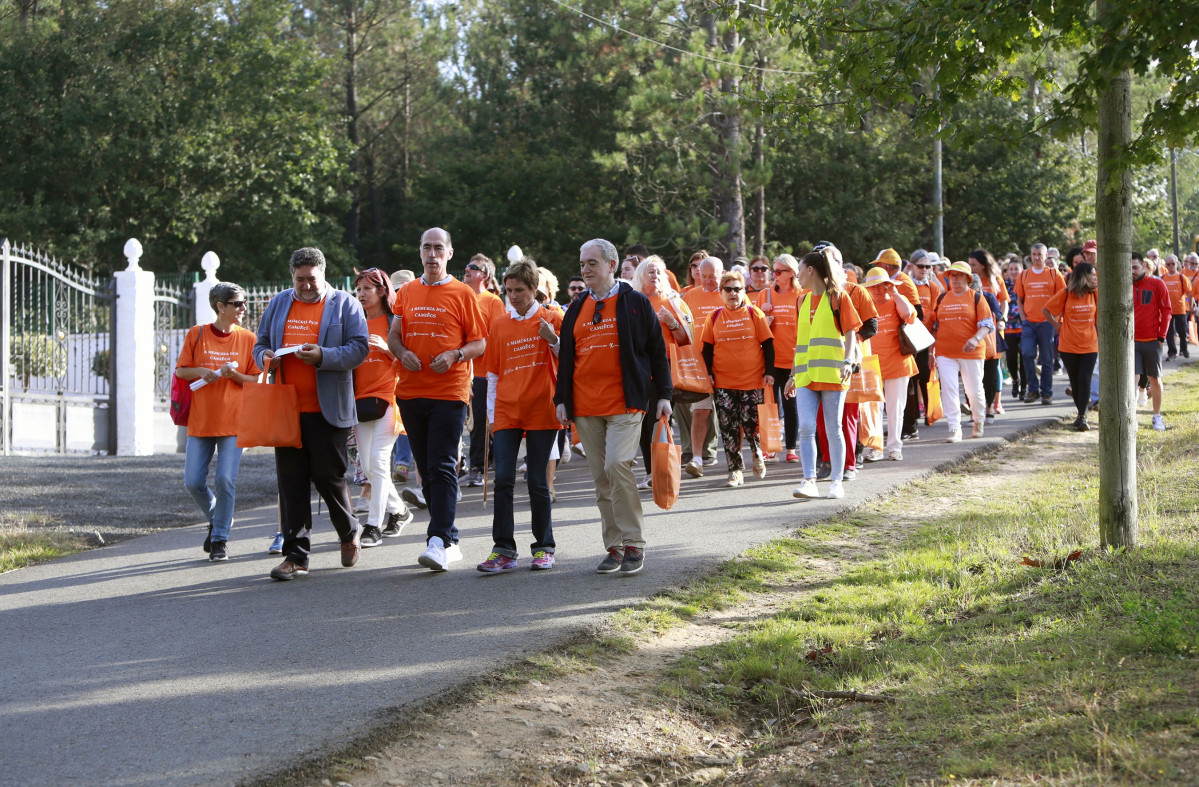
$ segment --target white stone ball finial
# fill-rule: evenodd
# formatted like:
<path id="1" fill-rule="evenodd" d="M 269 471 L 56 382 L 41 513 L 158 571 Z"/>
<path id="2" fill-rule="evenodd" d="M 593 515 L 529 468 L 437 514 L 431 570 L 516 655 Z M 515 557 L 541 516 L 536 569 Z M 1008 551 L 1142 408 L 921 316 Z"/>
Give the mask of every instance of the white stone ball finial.
<path id="1" fill-rule="evenodd" d="M 519 246 L 513 245 L 508 250 L 506 254 L 507 258 L 510 263 L 516 263 L 524 257 L 523 253 Z"/>
<path id="2" fill-rule="evenodd" d="M 202 257 L 201 262 L 201 267 L 206 273 L 206 277 L 205 281 L 217 282 L 216 272 L 219 268 L 221 263 L 217 254 L 211 251 L 207 251 Z"/>
<path id="3" fill-rule="evenodd" d="M 127 270 L 135 271 L 140 270 L 139 261 L 143 253 L 143 248 L 140 242 L 135 238 L 131 238 L 126 243 L 123 250 L 128 262 Z"/>

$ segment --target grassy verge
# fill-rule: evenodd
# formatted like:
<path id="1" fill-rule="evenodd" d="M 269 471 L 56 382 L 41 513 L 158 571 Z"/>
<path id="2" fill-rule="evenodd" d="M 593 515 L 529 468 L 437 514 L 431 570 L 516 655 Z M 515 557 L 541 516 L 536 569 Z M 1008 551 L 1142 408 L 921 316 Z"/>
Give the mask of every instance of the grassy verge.
<path id="1" fill-rule="evenodd" d="M 1058 782 L 1183 783 L 1199 781 L 1199 527 L 1193 514 L 1199 509 L 1199 371 L 1190 369 L 1169 377 L 1166 410 L 1171 428 L 1163 434 L 1141 429 L 1139 451 L 1140 547 L 1125 553 L 1103 553 L 1098 548 L 1096 444 L 1080 443 L 1074 456 L 976 494 L 971 487 L 997 460 L 987 456 L 904 489 L 894 497 L 758 550 L 745 561 L 744 576 L 731 579 L 728 571 L 628 615 L 652 629 L 791 575 L 806 560 L 841 560 L 842 574 L 795 594 L 780 612 L 757 620 L 728 642 L 698 651 L 680 663 L 664 690 L 708 715 L 758 730 L 764 754 L 815 735 L 835 752 L 802 777 L 832 776 L 875 783 L 1052 780 Z M 861 690 L 896 697 L 894 704 L 846 705 L 814 701 L 798 694 L 803 690 Z M 910 533 L 868 558 L 845 553 L 845 544 L 863 544 L 905 516 L 913 521 Z M 1053 563 L 1078 549 L 1082 558 L 1054 569 Z M 802 774 L 775 771 L 772 780 L 787 781 Z M 1027 556 L 1050 567 L 1024 565 Z"/>
<path id="2" fill-rule="evenodd" d="M 2 514 L 0 518 L 0 574 L 9 571 L 72 554 L 91 547 L 93 543 L 89 538 L 78 533 L 47 529 L 35 526 L 44 523 L 34 522 L 16 514 Z"/>

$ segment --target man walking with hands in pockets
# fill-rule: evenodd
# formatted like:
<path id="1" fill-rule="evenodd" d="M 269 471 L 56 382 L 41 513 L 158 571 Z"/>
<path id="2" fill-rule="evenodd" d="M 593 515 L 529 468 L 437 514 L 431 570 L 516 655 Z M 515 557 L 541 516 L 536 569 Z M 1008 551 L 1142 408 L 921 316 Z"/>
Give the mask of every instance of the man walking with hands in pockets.
<path id="1" fill-rule="evenodd" d="M 600 238 L 584 243 L 580 250 L 580 269 L 588 290 L 572 302 L 562 322 L 559 353 L 559 373 L 555 398 L 558 419 L 565 425 L 575 422 L 595 484 L 606 555 L 596 572 L 629 575 L 638 573 L 644 565 L 644 518 L 633 469 L 643 417 L 670 417 L 673 389 L 662 331 L 649 299 L 616 277 L 620 258 L 613 244 Z"/>

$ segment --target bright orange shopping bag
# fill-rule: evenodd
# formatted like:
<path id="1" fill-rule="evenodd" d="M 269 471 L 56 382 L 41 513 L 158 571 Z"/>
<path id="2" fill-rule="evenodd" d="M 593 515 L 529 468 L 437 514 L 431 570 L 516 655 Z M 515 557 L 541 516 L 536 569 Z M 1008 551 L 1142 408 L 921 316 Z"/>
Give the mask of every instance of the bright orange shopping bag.
<path id="1" fill-rule="evenodd" d="M 926 423 L 931 426 L 944 417 L 941 401 L 941 385 L 935 365 L 930 371 L 930 378 L 927 387 L 927 400 L 925 404 L 925 409 Z"/>
<path id="2" fill-rule="evenodd" d="M 777 405 L 773 393 L 773 386 L 765 388 L 765 403 L 758 406 L 759 436 L 762 452 L 767 454 L 772 453 L 777 453 L 782 450 L 781 428 Z"/>
<path id="3" fill-rule="evenodd" d="M 655 504 L 660 508 L 668 510 L 676 503 L 680 492 L 681 447 L 674 442 L 669 419 L 661 416 L 655 426 L 651 452 L 652 493 Z"/>
<path id="4" fill-rule="evenodd" d="M 851 375 L 849 388 L 846 395 L 846 403 L 884 402 L 884 396 L 880 362 L 877 355 L 870 354 L 863 357 L 860 371 Z"/>
<path id="5" fill-rule="evenodd" d="M 298 396 L 295 386 L 282 383 L 282 368 L 277 371 L 275 384 L 267 383 L 267 370 L 263 371 L 258 383 L 242 385 L 242 405 L 236 446 L 243 448 L 263 446 L 298 448 L 302 446 L 300 427 Z"/>

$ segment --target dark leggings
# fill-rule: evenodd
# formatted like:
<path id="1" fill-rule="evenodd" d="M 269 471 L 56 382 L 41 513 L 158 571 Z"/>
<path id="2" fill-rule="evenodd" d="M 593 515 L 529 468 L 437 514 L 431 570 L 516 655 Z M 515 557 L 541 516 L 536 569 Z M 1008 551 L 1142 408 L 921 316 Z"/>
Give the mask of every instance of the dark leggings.
<path id="1" fill-rule="evenodd" d="M 1090 383 L 1097 359 L 1097 353 L 1076 353 L 1060 352 L 1061 359 L 1071 384 L 1072 395 L 1079 417 L 1084 416 L 1089 405 L 1090 391 Z"/>
<path id="2" fill-rule="evenodd" d="M 1006 359 L 1008 371 L 1012 382 L 1014 394 L 1024 395 L 1026 389 L 1026 379 L 1022 361 L 1020 346 L 1020 334 L 1009 334 L 1007 342 Z"/>
<path id="3" fill-rule="evenodd" d="M 784 387 L 791 374 L 791 369 L 775 367 L 772 371 L 774 382 L 774 394 L 776 403 L 781 403 L 784 429 L 784 443 L 787 451 L 794 451 L 797 445 L 798 429 L 798 402 L 796 397 L 786 398 L 783 394 Z"/>
<path id="4" fill-rule="evenodd" d="M 983 377 L 984 391 L 984 408 L 987 412 L 991 410 L 996 395 L 1000 390 L 1001 386 L 1000 363 L 1000 359 L 996 358 L 994 359 L 986 359 L 984 363 Z"/>

